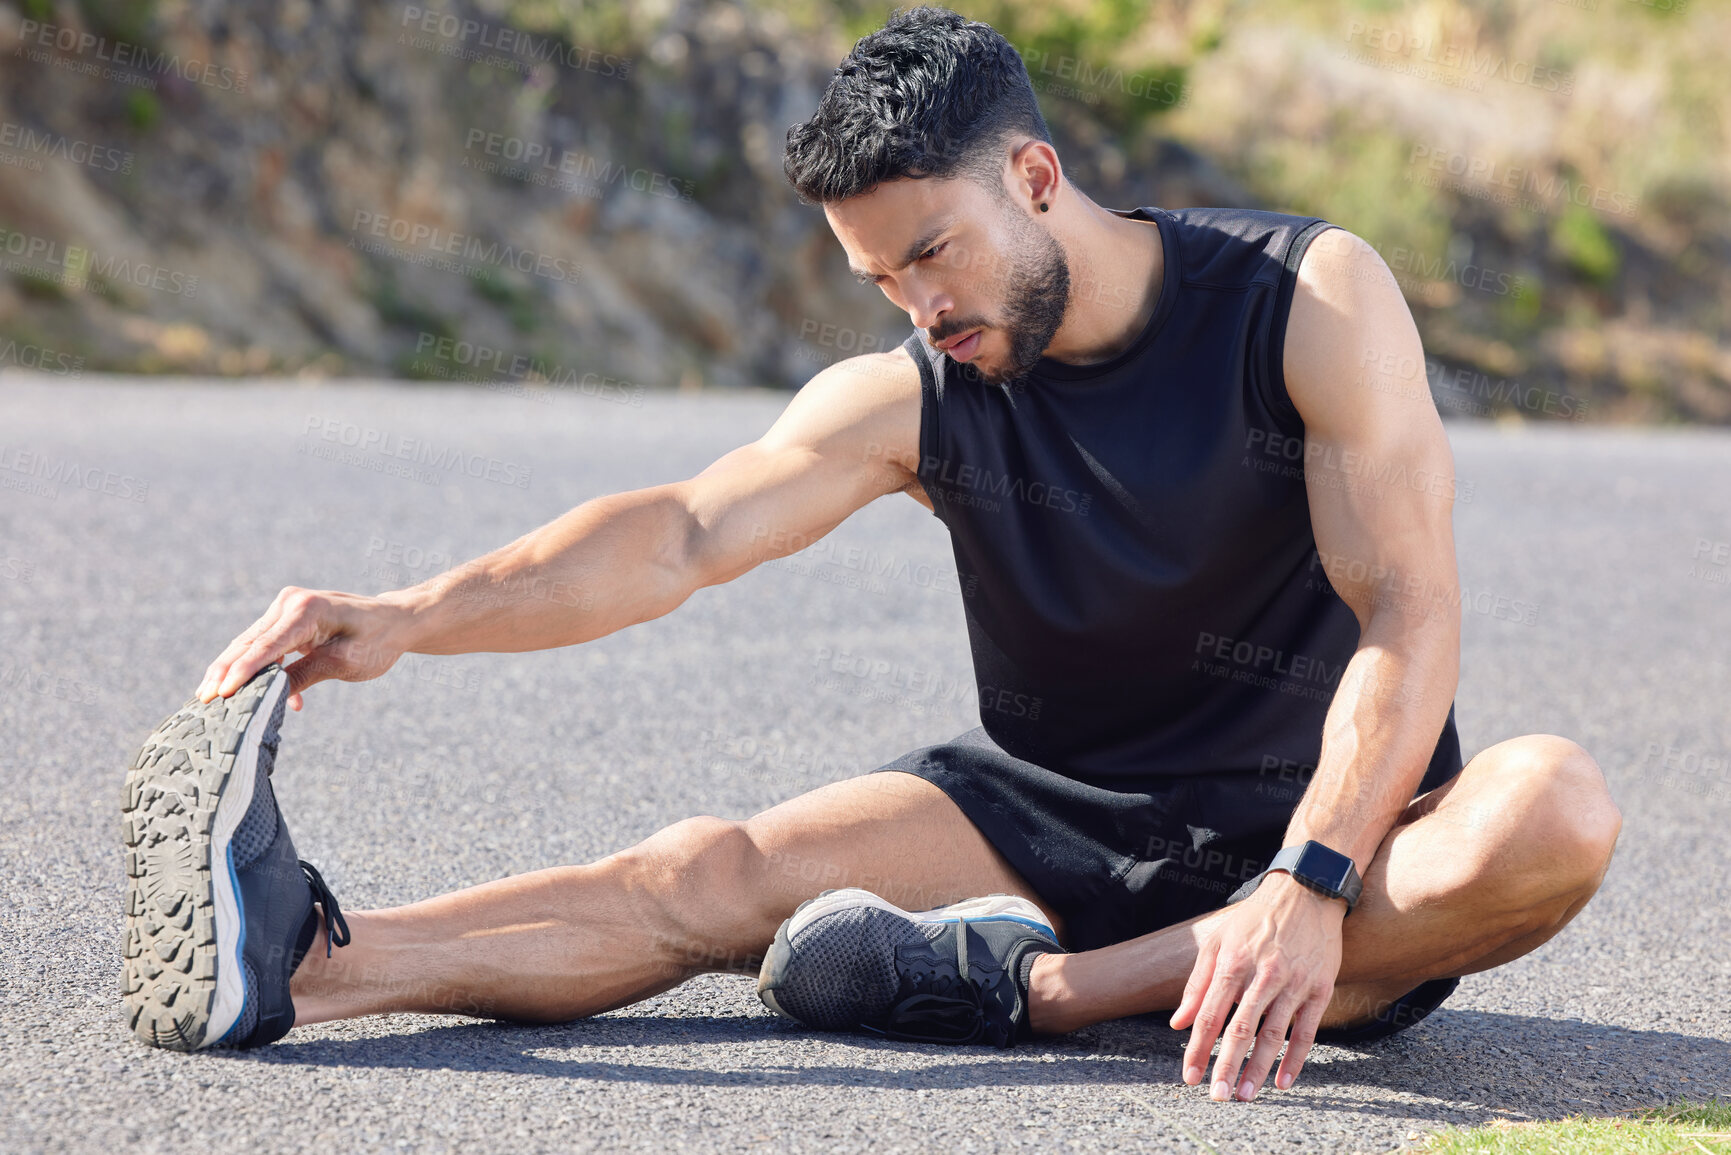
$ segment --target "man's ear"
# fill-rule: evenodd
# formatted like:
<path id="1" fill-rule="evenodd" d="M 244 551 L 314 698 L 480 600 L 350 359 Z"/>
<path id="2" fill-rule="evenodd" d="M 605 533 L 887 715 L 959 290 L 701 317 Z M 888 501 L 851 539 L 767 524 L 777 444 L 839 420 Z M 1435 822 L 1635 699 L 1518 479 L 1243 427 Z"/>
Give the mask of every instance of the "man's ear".
<path id="1" fill-rule="evenodd" d="M 1030 212 L 1038 212 L 1041 203 L 1054 206 L 1063 180 L 1061 164 L 1055 150 L 1047 141 L 1029 137 L 1011 151 L 1009 170 L 1009 188 L 1012 200 Z"/>

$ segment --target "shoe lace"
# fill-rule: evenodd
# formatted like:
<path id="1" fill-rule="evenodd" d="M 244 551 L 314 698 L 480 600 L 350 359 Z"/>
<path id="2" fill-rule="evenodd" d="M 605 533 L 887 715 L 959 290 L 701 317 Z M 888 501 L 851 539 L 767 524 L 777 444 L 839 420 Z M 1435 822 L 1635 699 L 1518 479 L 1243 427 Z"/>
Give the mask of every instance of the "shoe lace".
<path id="1" fill-rule="evenodd" d="M 948 966 L 940 963 L 928 973 L 915 973 L 915 984 L 929 984 L 927 989 L 914 992 L 894 1005 L 888 1015 L 883 1033 L 888 1039 L 923 1042 L 940 1041 L 966 1045 L 979 1040 L 987 1030 L 987 1018 L 983 1004 L 981 986 L 969 977 L 968 944 L 968 927 L 965 919 L 958 919 L 956 976 L 953 980 L 947 973 Z"/>
<path id="2" fill-rule="evenodd" d="M 324 923 L 327 948 L 327 957 L 331 957 L 333 941 L 335 946 L 347 946 L 351 940 L 350 931 L 333 892 L 315 867 L 305 860 L 298 861 L 316 900 L 324 912 Z"/>

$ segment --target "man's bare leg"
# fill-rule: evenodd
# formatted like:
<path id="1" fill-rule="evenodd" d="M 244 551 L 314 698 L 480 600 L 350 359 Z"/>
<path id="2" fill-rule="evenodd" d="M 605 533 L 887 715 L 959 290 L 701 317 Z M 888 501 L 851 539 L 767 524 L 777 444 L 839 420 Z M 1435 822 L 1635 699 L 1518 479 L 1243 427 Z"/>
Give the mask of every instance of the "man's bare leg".
<path id="1" fill-rule="evenodd" d="M 1427 980 L 1486 970 L 1530 952 L 1560 931 L 1589 900 L 1605 874 L 1621 823 L 1597 764 L 1576 743 L 1551 735 L 1530 735 L 1493 745 L 1473 758 L 1457 777 L 1411 802 L 1380 846 L 1366 874 L 1360 903 L 1343 924 L 1342 966 L 1323 1027 L 1368 1021 L 1389 1002 Z M 1030 1024 L 1036 1033 L 1061 1033 L 1113 1018 L 1178 1007 L 1202 940 L 1221 913 L 1216 911 L 1123 943 L 1073 955 L 1045 955 L 1036 961 L 1030 977 Z"/>
<path id="2" fill-rule="evenodd" d="M 533 871 L 391 910 L 345 912 L 353 941 L 326 959 L 320 936 L 292 980 L 297 1025 L 384 1012 L 453 1013 L 536 1021 L 565 1021 L 639 1001 L 707 970 L 755 970 L 780 924 L 803 901 L 830 887 L 863 886 L 907 909 L 925 909 L 996 891 L 1040 899 L 943 792 L 922 778 L 890 770 L 830 784 L 739 823 L 710 817 L 687 819 L 594 864 Z"/>

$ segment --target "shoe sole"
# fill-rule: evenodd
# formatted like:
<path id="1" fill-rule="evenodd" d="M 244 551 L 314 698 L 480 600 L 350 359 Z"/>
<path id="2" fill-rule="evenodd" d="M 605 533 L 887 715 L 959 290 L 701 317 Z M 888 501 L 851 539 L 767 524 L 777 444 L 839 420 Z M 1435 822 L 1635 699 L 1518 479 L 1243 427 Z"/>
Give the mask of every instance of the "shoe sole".
<path id="1" fill-rule="evenodd" d="M 781 1007 L 774 997 L 774 991 L 781 986 L 792 960 L 791 937 L 818 919 L 844 909 L 868 906 L 920 923 L 935 924 L 955 922 L 959 920 L 1003 919 L 1023 923 L 1057 941 L 1055 932 L 1036 905 L 1018 896 L 999 894 L 979 897 L 922 912 L 909 912 L 868 891 L 854 888 L 825 891 L 800 905 L 792 916 L 782 923 L 761 966 L 757 990 L 761 1000 L 775 1013 L 794 1022 L 800 1021 Z"/>
<path id="2" fill-rule="evenodd" d="M 128 884 L 121 992 L 131 1030 L 146 1045 L 188 1052 L 220 1041 L 241 1015 L 246 996 L 243 966 L 244 927 L 230 853 L 231 837 L 253 801 L 260 739 L 287 685 L 287 675 L 273 663 L 229 697 L 204 703 L 192 698 L 145 740 L 126 775 L 123 789 L 122 826 Z"/>

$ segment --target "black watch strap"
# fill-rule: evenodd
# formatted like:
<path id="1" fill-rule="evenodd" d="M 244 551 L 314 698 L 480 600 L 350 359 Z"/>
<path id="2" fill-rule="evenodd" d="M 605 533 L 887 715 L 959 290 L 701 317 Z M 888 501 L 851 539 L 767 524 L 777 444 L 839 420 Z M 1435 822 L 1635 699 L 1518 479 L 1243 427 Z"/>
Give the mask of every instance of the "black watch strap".
<path id="1" fill-rule="evenodd" d="M 1325 895 L 1345 899 L 1349 914 L 1356 905 L 1362 891 L 1362 881 L 1352 859 L 1314 840 L 1282 848 L 1264 869 L 1244 884 L 1227 901 L 1229 905 L 1248 897 L 1254 892 L 1264 876 L 1273 871 L 1285 870 L 1294 878 L 1309 888 Z"/>

